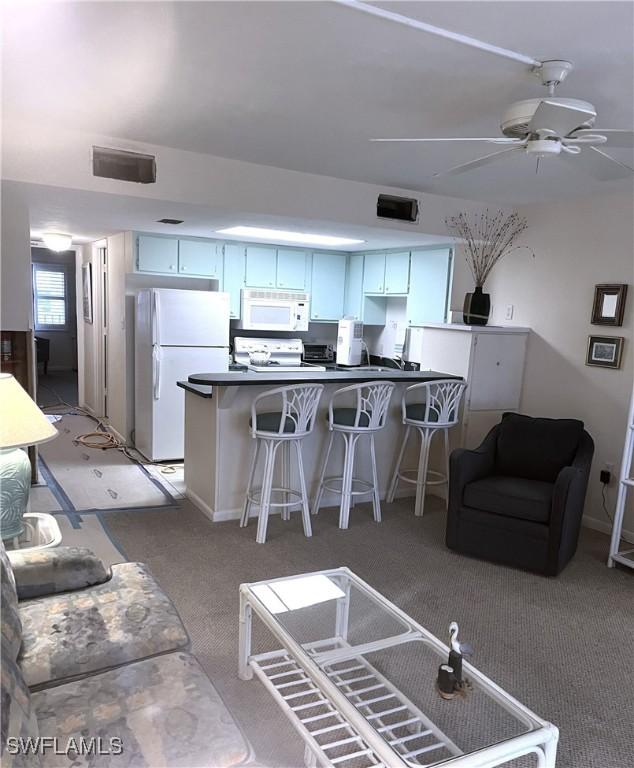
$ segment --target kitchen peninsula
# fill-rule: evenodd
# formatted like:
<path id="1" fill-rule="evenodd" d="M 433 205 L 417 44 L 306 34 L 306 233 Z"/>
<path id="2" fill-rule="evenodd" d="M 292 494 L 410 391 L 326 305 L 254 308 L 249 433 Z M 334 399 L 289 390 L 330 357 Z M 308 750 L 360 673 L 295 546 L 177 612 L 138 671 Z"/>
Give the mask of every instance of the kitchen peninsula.
<path id="1" fill-rule="evenodd" d="M 254 446 L 249 429 L 250 410 L 253 398 L 265 390 L 294 383 L 321 383 L 325 385 L 313 434 L 302 445 L 308 490 L 312 499 L 319 470 L 320 460 L 327 436 L 327 408 L 329 400 L 335 390 L 357 382 L 383 380 L 396 382 L 385 428 L 376 437 L 377 463 L 379 470 L 380 496 L 384 498 L 392 469 L 403 438 L 400 403 L 404 388 L 414 383 L 456 377 L 433 371 L 407 371 L 370 366 L 350 369 L 312 370 L 306 368 L 296 372 L 272 372 L 230 371 L 190 375 L 187 382 L 178 382 L 178 386 L 185 390 L 185 482 L 187 495 L 213 522 L 239 518 L 245 494 L 250 462 Z M 368 479 L 370 471 L 368 440 L 361 440 L 358 447 L 357 477 Z M 333 448 L 329 473 L 340 474 L 338 468 L 343 466 L 342 441 L 336 440 Z M 415 466 L 419 445 L 412 439 L 408 448 L 408 466 Z M 338 496 L 325 494 L 322 506 L 338 504 Z M 294 462 L 290 470 L 291 487 L 297 487 Z M 414 486 L 404 490 L 413 494 Z"/>

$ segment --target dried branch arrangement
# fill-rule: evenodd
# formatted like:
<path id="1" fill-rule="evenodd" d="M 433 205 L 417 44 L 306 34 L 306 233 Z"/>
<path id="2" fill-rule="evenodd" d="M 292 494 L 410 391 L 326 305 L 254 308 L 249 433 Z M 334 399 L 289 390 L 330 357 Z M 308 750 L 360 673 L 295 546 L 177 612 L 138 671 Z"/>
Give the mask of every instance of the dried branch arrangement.
<path id="1" fill-rule="evenodd" d="M 513 245 L 527 227 L 527 220 L 516 213 L 506 214 L 501 211 L 490 213 L 488 209 L 483 213 L 470 218 L 463 211 L 454 216 L 445 218 L 445 223 L 450 233 L 461 240 L 465 250 L 465 258 L 473 275 L 476 287 L 483 287 L 492 269 L 502 257 L 513 251 L 528 247 Z"/>

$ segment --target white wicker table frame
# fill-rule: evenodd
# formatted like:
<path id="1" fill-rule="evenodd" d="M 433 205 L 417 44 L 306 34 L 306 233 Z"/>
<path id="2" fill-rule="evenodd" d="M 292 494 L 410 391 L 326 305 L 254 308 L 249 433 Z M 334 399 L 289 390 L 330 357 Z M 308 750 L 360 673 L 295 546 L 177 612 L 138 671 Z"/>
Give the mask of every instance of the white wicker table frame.
<path id="1" fill-rule="evenodd" d="M 364 655 L 406 643 L 420 641 L 432 646 L 445 655 L 448 647 L 396 606 L 345 567 L 240 585 L 239 646 L 239 678 L 249 681 L 255 672 L 305 743 L 306 766 L 334 766 L 338 768 L 392 768 L 442 764 L 454 768 L 493 768 L 526 755 L 534 755 L 537 768 L 555 768 L 559 729 L 535 714 L 471 665 L 464 662 L 464 673 L 503 708 L 526 726 L 527 732 L 466 754 L 394 685 L 368 662 Z M 337 603 L 335 638 L 300 645 L 287 631 L 254 592 L 252 588 L 313 575 L 344 577 L 406 628 L 402 634 L 352 647 L 347 643 L 348 595 Z M 251 655 L 251 632 L 254 612 L 280 643 L 280 650 Z M 368 681 L 361 689 L 344 691 L 346 682 Z M 450 757 L 434 758 L 432 753 L 442 749 Z M 382 718 L 395 717 L 399 719 L 384 725 Z M 359 672 L 353 679 L 342 676 Z"/>

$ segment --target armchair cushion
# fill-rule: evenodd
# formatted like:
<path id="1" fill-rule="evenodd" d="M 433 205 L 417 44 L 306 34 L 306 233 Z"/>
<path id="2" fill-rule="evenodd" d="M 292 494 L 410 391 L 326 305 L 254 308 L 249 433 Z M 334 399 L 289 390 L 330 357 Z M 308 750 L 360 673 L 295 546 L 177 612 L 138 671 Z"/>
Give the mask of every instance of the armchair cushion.
<path id="1" fill-rule="evenodd" d="M 532 480 L 527 480 L 523 478 L 499 476 L 490 476 L 466 485 L 464 491 L 464 505 L 482 511 L 499 515 L 540 523 L 548 523 L 550 516 L 554 484 Z"/>
<path id="2" fill-rule="evenodd" d="M 110 578 L 110 574 L 101 561 L 89 549 L 82 547 L 62 547 L 25 551 L 16 550 L 8 553 L 9 558 L 15 579 L 18 597 L 24 599 L 84 588 L 105 582 Z"/>
<path id="3" fill-rule="evenodd" d="M 553 483 L 562 468 L 572 464 L 583 433 L 583 422 L 572 419 L 535 418 L 513 413 L 505 413 L 498 429 L 495 474 Z"/>
<path id="4" fill-rule="evenodd" d="M 0 593 L 2 619 L 1 624 L 1 633 L 0 637 L 2 658 L 8 657 L 11 661 L 16 661 L 22 642 L 22 627 L 19 615 L 15 581 L 11 567 L 4 545 L 0 544 L 0 581 L 1 595 Z"/>
<path id="5" fill-rule="evenodd" d="M 2 652 L 0 673 L 1 689 L 0 693 L 2 714 L 1 719 L 0 749 L 2 768 L 33 768 L 42 764 L 38 754 L 20 754 L 12 755 L 7 742 L 7 738 L 18 739 L 26 739 L 38 737 L 38 725 L 30 693 L 20 669 L 17 664 L 3 648 Z"/>
<path id="6" fill-rule="evenodd" d="M 122 751 L 120 755 L 111 754 L 95 762 L 94 756 L 79 757 L 71 763 L 78 768 L 101 765 L 111 768 L 147 768 L 156 766 L 194 768 L 228 767 L 241 763 L 249 756 L 250 748 L 219 695 L 194 657 L 185 653 L 173 653 L 139 662 L 35 693 L 33 699 L 42 735 L 57 736 L 64 741 L 69 737 L 102 736 L 105 747 L 113 736 L 121 740 Z M 59 768 L 60 756 L 48 755 L 44 766 Z"/>
<path id="7" fill-rule="evenodd" d="M 23 627 L 23 645 L 19 660 L 27 683 L 31 687 L 60 682 L 185 647 L 189 644 L 189 638 L 172 603 L 158 585 L 145 566 L 135 563 L 124 563 L 113 566 L 111 579 L 105 583 L 83 590 L 22 602 L 19 609 Z"/>

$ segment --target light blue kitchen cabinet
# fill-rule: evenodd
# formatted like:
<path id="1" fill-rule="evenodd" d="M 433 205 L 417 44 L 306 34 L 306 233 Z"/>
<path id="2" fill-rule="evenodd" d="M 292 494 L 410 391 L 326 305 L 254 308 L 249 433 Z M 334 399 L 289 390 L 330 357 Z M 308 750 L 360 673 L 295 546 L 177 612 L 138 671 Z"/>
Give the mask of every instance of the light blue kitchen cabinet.
<path id="1" fill-rule="evenodd" d="M 230 297 L 230 317 L 233 319 L 240 319 L 240 310 L 241 290 L 245 285 L 245 246 L 236 244 L 225 243 L 224 248 L 224 268 L 223 291 L 229 293 Z"/>
<path id="2" fill-rule="evenodd" d="M 350 253 L 348 261 L 348 268 L 346 278 L 344 305 L 344 315 L 359 320 L 363 320 L 363 273 L 364 257 L 363 253 Z"/>
<path id="3" fill-rule="evenodd" d="M 306 264 L 307 256 L 305 252 L 293 249 L 277 248 L 277 287 L 286 290 L 295 290 L 304 291 L 306 287 Z"/>
<path id="4" fill-rule="evenodd" d="M 384 294 L 385 270 L 386 258 L 384 253 L 366 253 L 364 260 L 363 292 L 366 294 Z"/>
<path id="5" fill-rule="evenodd" d="M 398 294 L 403 295 L 408 293 L 409 283 L 410 259 L 410 251 L 402 251 L 400 252 L 390 252 L 385 255 L 385 278 L 384 291 L 386 295 L 391 295 Z"/>
<path id="6" fill-rule="evenodd" d="M 179 249 L 178 272 L 183 275 L 202 276 L 222 280 L 222 243 L 208 240 L 191 240 L 179 239 Z"/>
<path id="7" fill-rule="evenodd" d="M 311 286 L 311 297 L 310 312 L 311 320 L 318 321 L 338 321 L 344 313 L 344 300 L 346 277 L 346 254 L 333 252 L 317 252 L 312 255 Z"/>
<path id="8" fill-rule="evenodd" d="M 246 285 L 249 287 L 272 288 L 276 287 L 276 265 L 277 259 L 276 248 L 256 245 L 248 245 L 246 248 Z"/>
<path id="9" fill-rule="evenodd" d="M 411 251 L 410 281 L 406 317 L 409 325 L 418 325 L 434 322 L 442 322 L 446 320 L 449 296 L 451 264 L 451 250 L 447 248 Z"/>
<path id="10" fill-rule="evenodd" d="M 160 237 L 142 235 L 137 238 L 137 270 L 145 272 L 154 272 L 177 275 L 178 271 L 178 240 L 174 238 Z"/>

